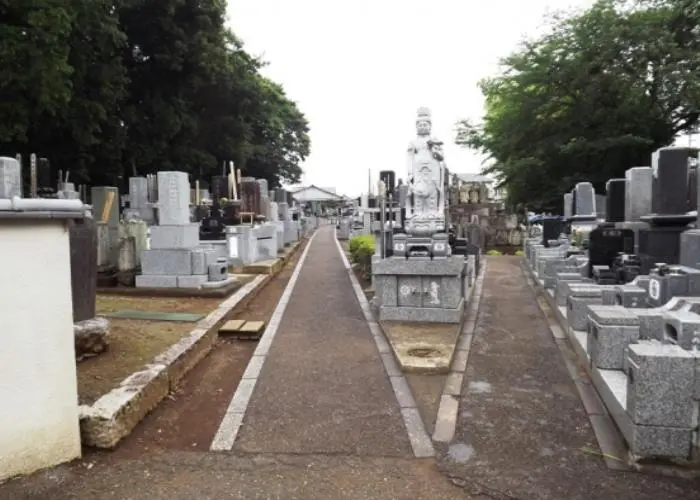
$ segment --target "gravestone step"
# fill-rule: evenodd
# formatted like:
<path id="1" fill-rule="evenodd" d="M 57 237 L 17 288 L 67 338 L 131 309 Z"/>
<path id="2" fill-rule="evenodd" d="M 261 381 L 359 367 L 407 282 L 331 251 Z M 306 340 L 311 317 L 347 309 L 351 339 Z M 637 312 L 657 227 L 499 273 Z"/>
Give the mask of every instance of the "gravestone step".
<path id="1" fill-rule="evenodd" d="M 100 316 L 122 319 L 135 319 L 157 321 L 188 322 L 196 322 L 202 319 L 206 315 L 202 314 L 182 313 L 176 313 L 149 311 L 138 311 L 124 310 L 111 313 L 103 314 Z"/>
<path id="2" fill-rule="evenodd" d="M 234 336 L 239 339 L 257 340 L 261 336 L 265 326 L 265 321 L 228 320 L 219 330 L 219 334 L 225 334 L 229 336 Z"/>

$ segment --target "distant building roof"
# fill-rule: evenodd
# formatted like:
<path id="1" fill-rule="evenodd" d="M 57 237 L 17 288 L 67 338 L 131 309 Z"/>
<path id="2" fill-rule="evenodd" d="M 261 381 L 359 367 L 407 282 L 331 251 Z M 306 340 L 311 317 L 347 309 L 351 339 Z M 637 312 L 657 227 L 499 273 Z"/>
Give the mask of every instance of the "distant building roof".
<path id="1" fill-rule="evenodd" d="M 337 201 L 344 200 L 344 197 L 334 192 L 324 188 L 320 188 L 311 184 L 310 186 L 304 186 L 293 188 L 289 188 L 292 193 L 293 198 L 299 202 L 320 201 Z"/>
<path id="2" fill-rule="evenodd" d="M 463 182 L 478 183 L 483 183 L 490 184 L 494 182 L 494 179 L 488 177 L 480 174 L 470 173 L 455 173 L 456 177 Z"/>

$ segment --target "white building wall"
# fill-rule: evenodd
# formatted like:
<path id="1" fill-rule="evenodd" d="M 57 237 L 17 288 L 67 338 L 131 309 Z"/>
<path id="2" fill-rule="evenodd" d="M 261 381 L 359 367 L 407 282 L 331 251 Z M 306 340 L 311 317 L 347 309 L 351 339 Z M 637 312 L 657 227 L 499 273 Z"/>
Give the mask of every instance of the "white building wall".
<path id="1" fill-rule="evenodd" d="M 0 220 L 0 322 L 0 481 L 14 475 L 25 474 L 80 457 L 81 453 L 72 313 L 69 247 L 69 234 L 64 220 Z"/>

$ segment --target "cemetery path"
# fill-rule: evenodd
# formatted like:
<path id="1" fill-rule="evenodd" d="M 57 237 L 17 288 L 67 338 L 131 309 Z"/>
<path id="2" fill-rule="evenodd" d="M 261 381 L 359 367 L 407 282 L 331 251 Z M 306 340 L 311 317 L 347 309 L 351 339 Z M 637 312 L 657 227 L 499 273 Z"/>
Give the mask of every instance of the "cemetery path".
<path id="1" fill-rule="evenodd" d="M 396 398 L 338 250 L 332 224 L 318 230 L 304 262 L 255 387 L 234 447 L 234 451 L 278 453 L 316 453 L 385 456 L 412 456 L 409 440 Z"/>
<path id="2" fill-rule="evenodd" d="M 589 448 L 597 451 L 597 442 L 574 383 L 570 377 L 543 315 L 538 306 L 535 292 L 528 284 L 521 270 L 519 257 L 489 257 L 478 319 L 464 380 L 455 437 L 451 445 L 439 454 L 440 469 L 469 494 L 499 499 L 589 499 L 593 498 L 680 499 L 700 498 L 699 482 L 608 470 L 601 457 L 583 450 Z"/>

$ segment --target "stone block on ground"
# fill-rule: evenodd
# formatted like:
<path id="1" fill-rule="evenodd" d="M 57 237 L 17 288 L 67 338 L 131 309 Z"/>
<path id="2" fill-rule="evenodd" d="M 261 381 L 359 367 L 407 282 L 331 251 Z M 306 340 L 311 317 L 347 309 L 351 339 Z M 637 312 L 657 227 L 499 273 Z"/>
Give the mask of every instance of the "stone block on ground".
<path id="1" fill-rule="evenodd" d="M 109 345 L 109 323 L 107 319 L 102 317 L 95 317 L 95 318 L 84 320 L 74 324 L 75 347 L 76 359 L 78 361 L 99 355 L 107 350 Z"/>

